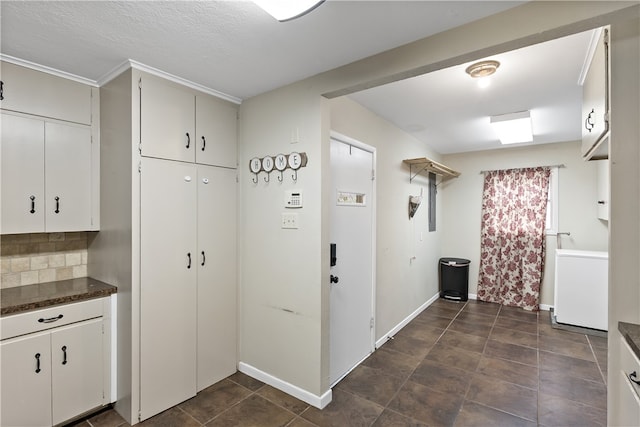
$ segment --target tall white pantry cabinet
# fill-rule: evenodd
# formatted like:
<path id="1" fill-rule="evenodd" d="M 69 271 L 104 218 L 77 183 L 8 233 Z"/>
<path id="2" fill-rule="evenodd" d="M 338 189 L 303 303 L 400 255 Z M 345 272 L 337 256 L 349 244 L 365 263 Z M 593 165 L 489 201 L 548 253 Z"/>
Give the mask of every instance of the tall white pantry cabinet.
<path id="1" fill-rule="evenodd" d="M 118 398 L 116 409 L 133 425 L 194 396 L 199 391 L 234 373 L 237 369 L 236 284 L 236 148 L 237 106 L 229 102 L 131 67 L 101 87 L 102 183 L 102 230 L 91 244 L 90 251 L 98 261 L 89 270 L 94 277 L 118 286 Z"/>

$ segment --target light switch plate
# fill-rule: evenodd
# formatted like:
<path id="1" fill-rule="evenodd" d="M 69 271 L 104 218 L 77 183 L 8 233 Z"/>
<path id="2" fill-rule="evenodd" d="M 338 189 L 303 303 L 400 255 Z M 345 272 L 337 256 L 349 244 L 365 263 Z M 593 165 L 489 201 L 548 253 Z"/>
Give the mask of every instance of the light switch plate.
<path id="1" fill-rule="evenodd" d="M 281 228 L 286 229 L 298 229 L 298 214 L 296 213 L 282 213 L 282 224 Z"/>

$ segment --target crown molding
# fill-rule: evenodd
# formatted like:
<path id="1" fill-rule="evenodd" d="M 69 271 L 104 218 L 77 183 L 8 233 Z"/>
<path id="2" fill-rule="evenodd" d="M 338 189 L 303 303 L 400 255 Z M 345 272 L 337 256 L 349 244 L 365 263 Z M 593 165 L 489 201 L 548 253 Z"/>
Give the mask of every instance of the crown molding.
<path id="1" fill-rule="evenodd" d="M 110 81 L 128 69 L 131 68 L 148 73 L 196 90 L 228 101 L 237 104 L 241 104 L 242 99 L 207 87 L 160 70 L 130 59 L 128 59 L 123 62 L 100 78 L 97 82 L 99 86 L 102 86 Z"/>
<path id="2" fill-rule="evenodd" d="M 235 104 L 241 104 L 242 99 L 207 87 L 160 70 L 130 59 L 126 60 L 97 80 L 93 80 L 62 71 L 36 63 L 0 53 L 0 60 L 6 62 L 21 66 L 81 83 L 94 87 L 100 87 L 107 83 L 129 68 L 133 68 L 177 83 L 182 85 L 219 98 L 226 100 Z"/>
<path id="3" fill-rule="evenodd" d="M 95 87 L 100 87 L 96 81 L 52 68 L 29 61 L 0 53 L 0 60 L 6 62 L 49 74 Z"/>

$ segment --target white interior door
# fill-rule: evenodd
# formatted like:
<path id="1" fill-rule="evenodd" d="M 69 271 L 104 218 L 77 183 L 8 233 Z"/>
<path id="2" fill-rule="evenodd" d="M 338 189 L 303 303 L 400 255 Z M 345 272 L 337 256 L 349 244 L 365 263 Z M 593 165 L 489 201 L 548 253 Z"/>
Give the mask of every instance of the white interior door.
<path id="1" fill-rule="evenodd" d="M 332 138 L 331 143 L 332 192 L 330 241 L 336 245 L 336 263 L 331 268 L 331 275 L 338 280 L 336 284 L 332 279 L 330 293 L 330 383 L 334 384 L 374 350 L 373 318 L 373 212 L 374 208 L 373 191 L 373 153 L 339 141 Z"/>

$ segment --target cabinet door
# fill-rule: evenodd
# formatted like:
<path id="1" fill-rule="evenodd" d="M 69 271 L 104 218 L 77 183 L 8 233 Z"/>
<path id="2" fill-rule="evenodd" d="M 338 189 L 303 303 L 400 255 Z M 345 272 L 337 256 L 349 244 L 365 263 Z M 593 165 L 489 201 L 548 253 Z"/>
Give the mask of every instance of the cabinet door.
<path id="1" fill-rule="evenodd" d="M 141 155 L 151 157 L 191 162 L 195 161 L 195 148 L 196 144 L 195 125 L 195 97 L 191 92 L 156 77 L 146 76 L 142 78 L 140 94 L 141 112 Z"/>
<path id="2" fill-rule="evenodd" d="M 101 406 L 103 401 L 103 374 L 102 318 L 95 319 L 56 329 L 51 334 L 52 412 L 53 424 L 58 424 L 82 413 Z"/>
<path id="3" fill-rule="evenodd" d="M 2 217 L 1 230 L 2 234 L 37 232 L 43 232 L 45 225 L 44 164 L 44 121 L 7 114 L 1 114 L 2 138 L 0 142 L 2 163 L 1 178 L 2 201 L 1 205 Z"/>
<path id="4" fill-rule="evenodd" d="M 141 168 L 141 226 L 140 363 L 140 409 L 143 420 L 196 395 L 196 274 L 198 258 L 196 251 L 196 203 L 197 179 L 195 165 L 158 159 L 143 158 Z"/>
<path id="5" fill-rule="evenodd" d="M 196 129 L 197 133 L 196 156 L 196 163 L 236 168 L 237 164 L 236 146 L 237 132 L 237 109 L 229 103 L 211 96 L 199 95 L 196 99 Z"/>
<path id="6" fill-rule="evenodd" d="M 92 155 L 91 132 L 89 127 L 46 122 L 45 127 L 45 159 L 46 211 L 45 226 L 47 232 L 77 231 L 92 230 L 92 185 L 91 161 Z"/>
<path id="7" fill-rule="evenodd" d="M 640 425 L 640 398 L 629 381 L 624 371 L 621 371 L 620 386 L 621 386 L 620 395 L 620 400 L 617 404 L 617 416 L 618 422 L 613 425 L 626 426 L 636 426 Z"/>
<path id="8" fill-rule="evenodd" d="M 597 161 L 597 218 L 608 221 L 609 219 L 609 209 L 610 205 L 609 200 L 610 189 L 609 170 L 609 159 Z"/>
<path id="9" fill-rule="evenodd" d="M 2 408 L 0 425 L 5 426 L 42 426 L 51 425 L 51 378 L 50 335 L 48 331 L 3 341 L 0 345 L 1 357 L 1 406 Z"/>
<path id="10" fill-rule="evenodd" d="M 91 98 L 91 87 L 85 84 L 62 78 L 49 74 L 2 61 L 1 66 L 1 73 L 3 85 L 3 95 L 4 99 L 0 101 L 0 108 L 7 110 L 15 111 L 89 125 L 92 117 Z"/>
<path id="11" fill-rule="evenodd" d="M 608 121 L 607 117 L 608 111 L 608 52 L 605 40 L 606 28 L 602 33 L 597 43 L 596 48 L 583 85 L 582 130 L 582 152 L 583 156 L 591 157 L 594 150 L 608 130 Z"/>
<path id="12" fill-rule="evenodd" d="M 198 391 L 234 373 L 237 368 L 236 341 L 236 205 L 236 171 L 231 169 L 199 165 L 198 170 L 198 252 L 199 256 L 198 275 Z"/>

